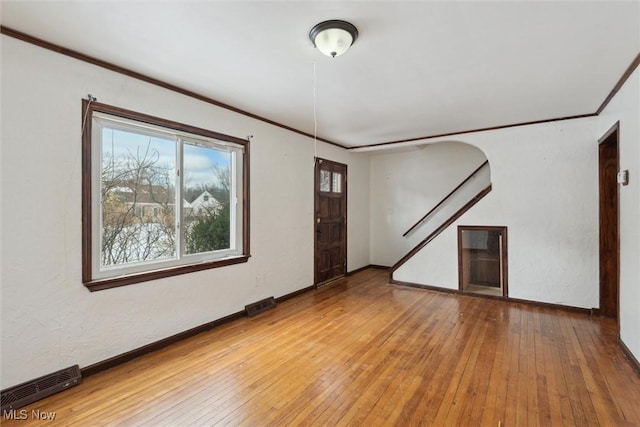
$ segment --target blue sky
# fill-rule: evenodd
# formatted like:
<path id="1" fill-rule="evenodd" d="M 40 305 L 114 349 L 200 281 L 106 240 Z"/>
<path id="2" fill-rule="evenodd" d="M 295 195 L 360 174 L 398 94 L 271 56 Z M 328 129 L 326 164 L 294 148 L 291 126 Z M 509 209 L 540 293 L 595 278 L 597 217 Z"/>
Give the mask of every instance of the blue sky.
<path id="1" fill-rule="evenodd" d="M 183 157 L 184 169 L 184 183 L 185 187 L 197 186 L 201 183 L 207 185 L 215 185 L 216 181 L 215 176 L 212 171 L 215 164 L 222 168 L 228 168 L 230 161 L 230 153 L 206 147 L 185 144 Z"/>
<path id="2" fill-rule="evenodd" d="M 159 165 L 172 171 L 172 176 L 175 176 L 176 157 L 174 140 L 153 136 L 139 134 L 105 127 L 102 132 L 103 144 L 103 162 L 108 161 L 113 150 L 116 159 L 128 156 L 143 158 L 145 154 Z M 215 164 L 222 168 L 229 167 L 231 157 L 229 152 L 185 143 L 183 157 L 184 169 L 183 174 L 185 187 L 194 187 L 217 185 L 215 176 L 212 171 Z"/>

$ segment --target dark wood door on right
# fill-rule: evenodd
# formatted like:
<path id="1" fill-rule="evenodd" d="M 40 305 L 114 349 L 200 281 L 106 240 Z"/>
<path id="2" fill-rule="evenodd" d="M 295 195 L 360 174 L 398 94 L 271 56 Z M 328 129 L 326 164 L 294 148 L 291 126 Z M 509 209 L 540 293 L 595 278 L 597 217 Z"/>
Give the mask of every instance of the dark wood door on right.
<path id="1" fill-rule="evenodd" d="M 314 281 L 316 285 L 324 283 L 346 274 L 346 267 L 347 193 L 347 166 L 342 164 L 322 159 L 316 159 L 315 170 L 315 206 Z"/>
<path id="2" fill-rule="evenodd" d="M 619 306 L 619 201 L 617 174 L 619 167 L 619 139 L 618 123 L 599 140 L 599 236 L 600 292 L 600 314 L 611 317 L 618 318 Z"/>

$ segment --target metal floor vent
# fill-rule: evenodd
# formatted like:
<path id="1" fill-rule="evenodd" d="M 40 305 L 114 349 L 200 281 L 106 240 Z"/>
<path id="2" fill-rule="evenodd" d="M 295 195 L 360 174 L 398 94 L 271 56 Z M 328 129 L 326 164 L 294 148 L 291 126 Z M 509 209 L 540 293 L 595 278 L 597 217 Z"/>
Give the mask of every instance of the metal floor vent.
<path id="1" fill-rule="evenodd" d="M 81 383 L 82 379 L 81 373 L 78 364 L 74 366 L 55 372 L 1 391 L 1 405 L 0 412 L 4 413 L 13 409 L 19 408 Z"/>
<path id="2" fill-rule="evenodd" d="M 245 306 L 246 313 L 250 317 L 252 317 L 276 306 L 276 302 L 273 296 L 265 299 Z"/>

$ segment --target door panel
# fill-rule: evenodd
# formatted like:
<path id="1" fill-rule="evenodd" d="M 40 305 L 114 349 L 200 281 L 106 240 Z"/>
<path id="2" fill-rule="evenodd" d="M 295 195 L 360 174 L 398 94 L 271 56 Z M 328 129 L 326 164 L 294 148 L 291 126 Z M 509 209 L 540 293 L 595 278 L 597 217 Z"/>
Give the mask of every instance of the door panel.
<path id="1" fill-rule="evenodd" d="M 618 187 L 616 176 L 619 169 L 619 139 L 618 125 L 616 124 L 599 142 L 599 247 L 600 269 L 600 313 L 604 315 L 617 318 L 619 307 L 619 208 Z"/>
<path id="2" fill-rule="evenodd" d="M 315 170 L 315 201 L 314 276 L 315 285 L 326 282 L 346 274 L 346 230 L 347 218 L 346 189 L 347 169 L 346 165 L 317 158 Z"/>

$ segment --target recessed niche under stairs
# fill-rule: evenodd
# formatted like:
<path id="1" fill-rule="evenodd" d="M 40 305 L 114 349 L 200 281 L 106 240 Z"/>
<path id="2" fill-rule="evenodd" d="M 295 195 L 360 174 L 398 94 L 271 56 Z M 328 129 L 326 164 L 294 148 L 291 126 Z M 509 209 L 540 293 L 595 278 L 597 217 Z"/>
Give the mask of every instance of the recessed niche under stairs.
<path id="1" fill-rule="evenodd" d="M 458 233 L 459 288 L 462 292 L 467 293 L 504 297 L 508 296 L 507 277 L 507 228 L 496 226 L 458 226 Z"/>

